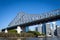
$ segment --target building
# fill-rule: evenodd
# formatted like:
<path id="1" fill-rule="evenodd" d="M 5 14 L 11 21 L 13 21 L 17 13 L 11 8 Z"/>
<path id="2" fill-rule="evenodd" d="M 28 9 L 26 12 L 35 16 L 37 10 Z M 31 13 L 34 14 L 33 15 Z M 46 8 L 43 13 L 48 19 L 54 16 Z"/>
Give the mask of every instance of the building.
<path id="1" fill-rule="evenodd" d="M 42 33 L 45 34 L 46 34 L 46 25 L 44 23 L 42 26 Z"/>
<path id="2" fill-rule="evenodd" d="M 51 23 L 46 23 L 46 35 L 49 36 L 51 31 L 50 24 Z"/>
<path id="3" fill-rule="evenodd" d="M 42 33 L 42 24 L 39 24 L 38 27 L 38 31 L 41 35 Z"/>
<path id="4" fill-rule="evenodd" d="M 55 36 L 54 33 L 56 29 L 56 22 L 52 22 L 52 27 L 51 31 L 52 29 L 51 34 L 53 36 Z"/>
<path id="5" fill-rule="evenodd" d="M 57 36 L 60 36 L 60 26 L 57 26 Z"/>
<path id="6" fill-rule="evenodd" d="M 45 23 L 47 24 L 44 23 L 42 27 L 42 33 L 46 35 L 47 36 L 51 35 L 50 34 L 51 28 L 50 27 L 50 23 Z"/>
<path id="7" fill-rule="evenodd" d="M 38 27 L 35 27 L 35 30 L 38 31 Z"/>

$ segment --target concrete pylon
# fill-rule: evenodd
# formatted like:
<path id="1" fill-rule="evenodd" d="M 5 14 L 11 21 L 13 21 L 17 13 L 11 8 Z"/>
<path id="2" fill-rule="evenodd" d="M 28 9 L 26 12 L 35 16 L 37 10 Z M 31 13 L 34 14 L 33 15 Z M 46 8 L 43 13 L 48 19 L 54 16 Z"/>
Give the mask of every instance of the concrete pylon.
<path id="1" fill-rule="evenodd" d="M 21 30 L 20 26 L 17 26 L 17 33 L 20 34 L 22 30 Z"/>
<path id="2" fill-rule="evenodd" d="M 25 27 L 25 32 L 28 32 L 29 31 L 29 27 Z"/>
<path id="3" fill-rule="evenodd" d="M 8 31 L 9 30 L 5 29 L 5 33 L 8 33 Z"/>

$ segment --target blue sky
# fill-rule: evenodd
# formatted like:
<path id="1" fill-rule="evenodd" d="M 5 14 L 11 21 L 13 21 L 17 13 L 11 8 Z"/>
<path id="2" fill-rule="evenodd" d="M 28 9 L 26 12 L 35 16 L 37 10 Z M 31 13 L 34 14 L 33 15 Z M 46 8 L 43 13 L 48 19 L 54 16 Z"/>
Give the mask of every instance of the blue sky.
<path id="1" fill-rule="evenodd" d="M 8 25 L 13 19 L 16 15 L 18 13 L 23 11 L 23 12 L 31 14 L 38 14 L 46 12 L 60 8 L 60 1 L 58 0 L 0 0 L 0 29 L 5 28 L 8 26 Z M 58 24 L 59 26 L 60 21 L 56 23 Z"/>

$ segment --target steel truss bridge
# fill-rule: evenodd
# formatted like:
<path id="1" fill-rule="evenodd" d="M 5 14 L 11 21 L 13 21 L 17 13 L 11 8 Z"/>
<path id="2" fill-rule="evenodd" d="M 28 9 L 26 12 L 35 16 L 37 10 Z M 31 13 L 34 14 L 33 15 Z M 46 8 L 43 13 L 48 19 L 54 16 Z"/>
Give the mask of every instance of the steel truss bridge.
<path id="1" fill-rule="evenodd" d="M 53 21 L 60 20 L 60 9 L 56 9 L 58 10 L 53 10 L 45 13 L 37 14 L 27 14 L 23 12 L 18 13 L 16 17 L 10 22 L 7 28 L 2 29 L 2 30 L 9 29 L 7 30 L 12 29 L 13 29 L 17 27 L 18 26 L 24 27 L 27 26 L 33 25 L 40 24 Z"/>

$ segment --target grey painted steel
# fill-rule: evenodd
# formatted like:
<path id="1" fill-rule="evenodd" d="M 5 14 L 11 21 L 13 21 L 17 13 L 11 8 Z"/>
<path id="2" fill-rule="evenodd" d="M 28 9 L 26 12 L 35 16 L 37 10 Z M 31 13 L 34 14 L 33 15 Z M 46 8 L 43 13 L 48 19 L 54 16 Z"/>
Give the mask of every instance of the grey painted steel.
<path id="1" fill-rule="evenodd" d="M 30 22 L 43 19 L 46 18 L 52 17 L 53 16 L 60 15 L 60 9 L 56 10 L 54 10 L 46 13 L 38 14 L 26 14 L 23 12 L 18 13 L 16 17 L 12 20 L 8 26 L 10 27 L 16 25 L 18 25 Z"/>

